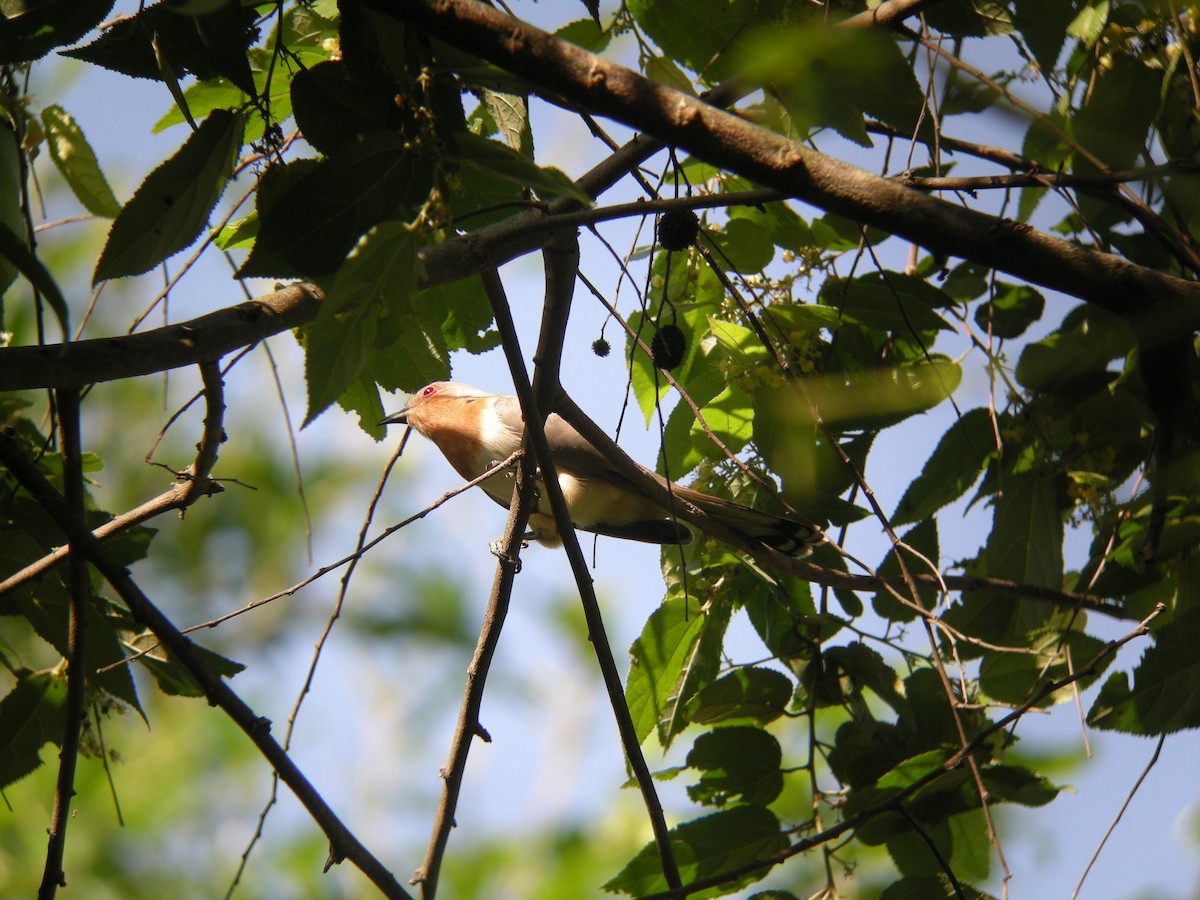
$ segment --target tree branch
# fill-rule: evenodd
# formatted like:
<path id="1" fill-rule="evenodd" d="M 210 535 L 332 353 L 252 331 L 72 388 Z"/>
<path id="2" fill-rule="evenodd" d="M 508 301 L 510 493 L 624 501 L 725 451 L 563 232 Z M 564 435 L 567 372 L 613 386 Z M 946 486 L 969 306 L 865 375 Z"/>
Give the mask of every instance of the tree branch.
<path id="1" fill-rule="evenodd" d="M 559 367 L 579 259 L 578 241 L 573 234 L 547 247 L 545 254 L 546 296 L 535 359 L 535 378 L 530 382 L 520 350 L 510 308 L 498 278 L 490 284 L 488 293 L 526 426 L 526 437 L 541 474 L 541 481 L 578 589 L 589 636 L 614 714 L 622 746 L 646 807 L 665 880 L 672 890 L 682 884 L 672 847 L 669 829 L 625 699 L 624 690 L 611 650 L 595 591 L 561 488 L 544 429 L 545 417 L 562 394 Z"/>
<path id="2" fill-rule="evenodd" d="M 66 672 L 67 684 L 64 712 L 64 731 L 61 744 L 54 802 L 48 832 L 48 846 L 38 900 L 52 900 L 59 886 L 67 885 L 62 863 L 78 758 L 81 725 L 86 714 L 84 704 L 86 681 L 86 630 L 92 594 L 85 555 L 77 541 L 71 541 L 68 578 L 69 594 L 68 652 Z M 62 472 L 65 495 L 63 502 L 72 515 L 82 521 L 84 502 L 80 426 L 79 391 L 72 389 L 56 391 L 61 441 Z"/>
<path id="3" fill-rule="evenodd" d="M 194 650 L 192 645 L 138 587 L 124 567 L 112 559 L 63 498 L 26 458 L 16 442 L 0 433 L 0 461 L 58 525 L 111 585 L 137 620 L 149 627 L 164 646 L 186 668 L 210 703 L 221 708 L 250 739 L 275 769 L 329 838 L 332 860 L 350 859 L 386 897 L 409 899 L 409 895 L 390 873 L 345 826 L 278 743 L 270 736 L 270 721 L 260 717 L 218 676 L 211 672 Z"/>
<path id="4" fill-rule="evenodd" d="M 910 189 L 814 151 L 688 95 L 649 80 L 483 4 L 461 0 L 415 0 L 399 5 L 363 0 L 378 11 L 416 25 L 452 45 L 478 55 L 597 114 L 603 115 L 693 153 L 697 158 L 745 176 L 819 208 L 892 233 L 939 252 L 976 261 L 1050 289 L 1060 290 L 1123 316 L 1145 336 L 1165 336 L 1200 327 L 1200 286 L 1038 232 L 1028 226 L 958 206 Z"/>
<path id="5" fill-rule="evenodd" d="M 214 359 L 243 346 L 313 320 L 325 295 L 312 284 L 296 284 L 256 299 L 182 323 L 139 334 L 75 342 L 71 344 L 12 347 L 0 350 L 0 391 L 72 387 L 155 373 Z"/>

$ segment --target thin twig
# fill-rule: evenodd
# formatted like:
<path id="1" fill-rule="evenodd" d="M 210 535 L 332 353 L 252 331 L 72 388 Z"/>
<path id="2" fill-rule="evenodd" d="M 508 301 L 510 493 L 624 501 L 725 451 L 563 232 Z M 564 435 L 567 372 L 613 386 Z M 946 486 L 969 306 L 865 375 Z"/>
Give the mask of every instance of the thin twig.
<path id="1" fill-rule="evenodd" d="M 66 885 L 63 858 L 77 763 L 81 728 L 86 714 L 84 703 L 86 681 L 86 632 L 92 593 L 86 559 L 78 542 L 71 540 L 68 567 L 69 609 L 68 642 L 66 665 L 66 698 L 64 706 L 64 729 L 61 744 L 54 802 L 48 830 L 49 839 L 42 881 L 38 893 L 38 900 L 52 900 L 58 887 Z M 64 490 L 63 504 L 72 516 L 82 521 L 84 513 L 84 497 L 80 429 L 79 391 L 74 389 L 56 391 Z"/>
<path id="2" fill-rule="evenodd" d="M 1100 854 L 1103 848 L 1150 771 L 1157 762 L 1167 735 L 1165 733 L 1160 735 L 1150 759 L 1129 791 L 1116 814 L 1096 847 L 1071 895 L 1071 900 L 1075 900 L 1079 893 L 1087 876 Z"/>

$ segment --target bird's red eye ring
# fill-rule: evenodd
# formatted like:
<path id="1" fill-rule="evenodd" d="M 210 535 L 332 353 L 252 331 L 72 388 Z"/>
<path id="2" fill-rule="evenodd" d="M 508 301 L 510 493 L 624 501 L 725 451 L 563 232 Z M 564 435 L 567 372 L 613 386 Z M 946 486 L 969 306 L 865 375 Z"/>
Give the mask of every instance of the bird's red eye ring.
<path id="1" fill-rule="evenodd" d="M 421 397 L 427 397 L 437 392 L 438 389 L 436 385 L 430 385 L 421 390 Z"/>

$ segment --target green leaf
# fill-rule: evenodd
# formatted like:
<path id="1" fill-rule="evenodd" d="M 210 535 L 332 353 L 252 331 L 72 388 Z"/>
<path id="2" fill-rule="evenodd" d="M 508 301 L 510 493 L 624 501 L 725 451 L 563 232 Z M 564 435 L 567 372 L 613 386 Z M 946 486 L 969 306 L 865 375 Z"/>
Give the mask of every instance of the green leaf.
<path id="1" fill-rule="evenodd" d="M 714 729 L 698 737 L 686 759 L 687 766 L 702 772 L 699 783 L 688 787 L 688 796 L 693 802 L 720 807 L 735 803 L 765 806 L 774 801 L 783 791 L 782 751 L 776 738 L 761 728 L 745 726 L 733 726 Z"/>
<path id="2" fill-rule="evenodd" d="M 374 227 L 365 234 L 327 286 L 326 298 L 314 322 L 306 329 L 305 349 L 308 408 L 302 428 L 306 426 L 356 382 L 375 349 L 390 351 L 411 324 L 417 268 L 416 246 L 410 229 L 401 222 L 388 222 Z M 422 383 L 405 379 L 403 384 L 388 384 L 384 387 L 413 390 Z"/>
<path id="3" fill-rule="evenodd" d="M 1027 700 L 1032 693 L 1048 681 L 1066 677 L 1096 657 L 1105 646 L 1105 642 L 1078 631 L 1068 631 L 1064 636 L 1062 627 L 1049 627 L 1034 633 L 1030 654 L 1004 653 L 984 653 L 979 670 L 979 688 L 989 698 L 1003 703 L 1018 704 Z M 1038 705 L 1042 708 L 1069 701 L 1074 697 L 1071 689 L 1065 689 L 1047 697 Z M 1083 690 L 1096 680 L 1112 660 L 1109 656 L 1096 672 L 1081 680 L 1076 686 Z"/>
<path id="4" fill-rule="evenodd" d="M 1075 18 L 1067 24 L 1066 35 L 1077 39 L 1086 47 L 1091 47 L 1099 39 L 1108 20 L 1110 4 L 1108 0 L 1096 0 L 1083 6 Z"/>
<path id="5" fill-rule="evenodd" d="M 704 232 L 704 238 L 713 245 L 715 258 L 723 266 L 740 273 L 752 273 L 760 271 L 769 265 L 774 255 L 774 244 L 764 227 L 745 217 L 730 218 L 721 231 L 709 229 Z"/>
<path id="6" fill-rule="evenodd" d="M 996 292 L 988 302 L 977 306 L 974 315 L 976 323 L 986 332 L 1001 338 L 1017 338 L 1033 324 L 1041 319 L 1045 304 L 1044 296 L 1035 289 L 1026 285 L 1016 285 L 997 282 Z"/>
<path id="7" fill-rule="evenodd" d="M 291 84 L 291 103 L 296 122 L 308 142 L 322 154 L 332 155 L 364 134 L 388 129 L 398 117 L 395 95 L 384 86 L 357 78 L 349 65 L 342 61 L 325 61 L 295 74 Z"/>
<path id="8" fill-rule="evenodd" d="M 363 234 L 373 226 L 392 219 L 409 220 L 417 204 L 423 201 L 432 185 L 432 172 L 428 163 L 405 154 L 396 136 L 376 133 L 346 147 L 335 157 L 318 161 L 302 160 L 270 168 L 260 184 L 257 200 L 260 229 L 253 250 L 240 269 L 239 275 L 312 277 L 334 273 Z"/>
<path id="9" fill-rule="evenodd" d="M 990 413 L 982 407 L 967 411 L 953 423 L 940 440 L 918 477 L 911 482 L 901 499 L 891 520 L 894 526 L 925 520 L 939 509 L 959 498 L 974 484 L 987 461 L 995 452 L 995 440 Z"/>
<path id="10" fill-rule="evenodd" d="M 210 213 L 225 190 L 242 144 L 244 120 L 241 115 L 217 110 L 212 112 L 177 152 L 148 175 L 114 221 L 93 277 L 93 283 L 114 278 L 142 274 L 193 242 L 206 226 Z"/>
<path id="11" fill-rule="evenodd" d="M 626 687 L 626 698 L 639 742 L 644 741 L 652 731 L 670 718 L 675 707 L 687 700 L 679 697 L 679 688 L 689 666 L 693 662 L 701 636 L 705 628 L 707 615 L 698 611 L 695 601 L 689 602 L 681 598 L 672 598 L 660 605 L 649 617 L 640 635 L 630 647 L 631 664 Z"/>
<path id="12" fill-rule="evenodd" d="M 812 18 L 788 29 L 775 22 L 738 42 L 739 72 L 753 82 L 769 84 L 791 119 L 788 126 L 803 138 L 818 127 L 832 127 L 846 139 L 866 148 L 872 146 L 864 122 L 864 113 L 909 133 L 916 126 L 922 109 L 922 93 L 910 64 L 896 40 L 873 29 L 838 29 Z"/>
<path id="13" fill-rule="evenodd" d="M 1001 800 L 1031 807 L 1041 807 L 1052 801 L 1059 794 L 1060 789 L 1052 784 L 1044 777 L 1026 768 L 1015 765 L 992 765 L 983 769 L 982 774 L 984 785 L 990 797 Z"/>
<path id="14" fill-rule="evenodd" d="M 1133 165 L 1144 152 L 1148 132 L 1158 109 L 1162 72 L 1146 65 L 1139 59 L 1117 55 L 1088 92 L 1088 102 L 1073 119 L 1074 135 L 1082 146 L 1109 167 L 1120 168 Z M 1094 165 L 1076 153 L 1074 171 L 1095 171 Z"/>
<path id="15" fill-rule="evenodd" d="M 58 319 L 63 335 L 64 341 L 70 340 L 69 311 L 66 301 L 50 273 L 30 249 L 27 243 L 20 238 L 6 223 L 0 222 L 0 259 L 6 260 L 19 272 L 26 277 L 48 303 Z"/>
<path id="16" fill-rule="evenodd" d="M 592 206 L 593 199 L 557 168 L 537 166 L 531 159 L 505 145 L 471 133 L 464 131 L 455 134 L 456 152 L 452 157 L 462 164 L 477 169 L 486 175 L 530 189 L 544 197 L 559 196 L 569 197 L 587 206 Z"/>
<path id="17" fill-rule="evenodd" d="M 630 0 L 627 7 L 643 31 L 665 54 L 696 72 L 703 72 L 708 80 L 714 81 L 731 74 L 737 67 L 737 62 L 721 55 L 736 37 L 763 15 L 756 0 L 730 0 L 726 2 L 705 4 L 702 15 L 697 15 L 697 8 L 692 0 Z M 687 27 L 680 27 L 681 23 L 687 23 Z"/>
<path id="18" fill-rule="evenodd" d="M 162 647 L 159 646 L 138 658 L 138 663 L 147 669 L 162 691 L 168 695 L 192 697 L 203 697 L 203 691 L 188 670 Z M 222 678 L 229 678 L 244 670 L 245 666 L 222 656 L 193 642 L 191 650 L 211 673 Z M 152 632 L 147 631 L 138 635 L 128 637 L 126 647 L 132 652 L 139 652 L 158 643 Z"/>
<path id="19" fill-rule="evenodd" d="M 258 35 L 255 9 L 231 2 L 209 14 L 201 16 L 178 15 L 167 3 L 161 2 L 141 9 L 135 15 L 121 18 L 89 44 L 62 54 L 136 78 L 164 79 L 164 65 L 177 75 L 190 74 L 203 81 L 220 76 L 227 78 L 247 94 L 254 93 L 254 84 L 246 52 Z"/>
<path id="20" fill-rule="evenodd" d="M 29 774 L 41 765 L 40 750 L 45 743 L 52 742 L 60 746 L 65 727 L 66 677 L 54 672 L 31 673 L 24 671 L 17 673 L 17 684 L 0 702 L 0 788 L 6 787 Z"/>
<path id="21" fill-rule="evenodd" d="M 672 847 L 683 883 L 714 876 L 785 850 L 790 842 L 780 830 L 778 819 L 767 809 L 755 806 L 740 806 L 682 824 L 670 832 Z M 605 890 L 639 896 L 667 890 L 656 846 L 651 843 L 642 848 L 620 873 L 603 886 Z M 718 888 L 691 894 L 694 898 L 705 898 L 731 892 L 761 879 L 769 870 L 765 868 L 750 875 L 724 883 Z"/>
<path id="22" fill-rule="evenodd" d="M 1057 506 L 1054 476 L 1035 473 L 1025 473 L 1007 476 L 1003 492 L 997 497 L 993 526 L 986 549 L 988 573 L 993 576 L 1039 587 L 1061 588 L 1063 575 L 1063 520 Z"/>
<path id="23" fill-rule="evenodd" d="M 707 403 L 701 411 L 709 431 L 724 443 L 728 451 L 736 454 L 742 450 L 752 437 L 754 409 L 750 398 L 742 389 L 731 385 Z M 712 442 L 700 421 L 692 420 L 690 432 L 691 445 L 699 449 L 703 455 L 716 459 L 726 459 L 726 452 Z"/>
<path id="24" fill-rule="evenodd" d="M 51 159 L 77 198 L 89 212 L 101 217 L 114 218 L 120 213 L 120 206 L 101 170 L 93 150 L 75 120 L 59 106 L 53 104 L 42 111 L 41 118 Z"/>
<path id="25" fill-rule="evenodd" d="M 751 719 L 762 725 L 774 720 L 784 713 L 793 693 L 794 683 L 779 671 L 756 666 L 745 666 L 738 668 L 699 691 L 689 702 L 689 718 L 692 723 L 703 724 L 740 719 Z"/>
<path id="26" fill-rule="evenodd" d="M 0 225 L 4 226 L 14 235 L 25 235 L 26 227 L 21 202 L 24 172 L 20 147 L 20 140 L 5 118 L 0 117 Z M 4 253 L 0 253 L 0 299 L 17 277 L 19 269 L 9 261 Z M 4 328 L 3 306 L 0 302 L 0 329 Z M 28 241 L 21 241 L 27 246 Z"/>
<path id="27" fill-rule="evenodd" d="M 534 158 L 533 136 L 530 124 L 527 98 L 521 95 L 486 89 L 482 90 L 483 101 L 507 146 L 530 160 Z"/>
<path id="28" fill-rule="evenodd" d="M 922 279 L 902 274 L 874 272 L 849 281 L 833 278 L 827 280 L 820 293 L 820 303 L 839 309 L 846 317 L 870 327 L 906 335 L 941 330 L 954 330 L 945 319 L 933 310 L 954 306 L 953 298 Z"/>
<path id="29" fill-rule="evenodd" d="M 52 49 L 74 43 L 109 15 L 115 0 L 24 0 L 16 3 L 6 0 L 0 9 L 4 17 L 0 31 L 0 65 L 40 59 Z"/>
<path id="30" fill-rule="evenodd" d="M 1168 734 L 1182 730 L 1200 728 L 1200 656 L 1195 652 L 1200 643 L 1200 614 L 1193 609 L 1157 630 L 1153 646 L 1147 648 L 1134 670 L 1132 688 L 1126 672 L 1113 673 L 1103 686 L 1087 716 L 1088 724 L 1099 729 L 1150 736 Z"/>

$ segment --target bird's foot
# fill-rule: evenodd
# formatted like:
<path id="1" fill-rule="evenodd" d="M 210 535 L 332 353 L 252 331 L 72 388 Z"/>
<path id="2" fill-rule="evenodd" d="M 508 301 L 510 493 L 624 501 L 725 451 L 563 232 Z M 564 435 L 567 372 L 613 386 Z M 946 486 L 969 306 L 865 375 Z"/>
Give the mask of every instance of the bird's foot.
<path id="1" fill-rule="evenodd" d="M 490 552 L 500 560 L 502 564 L 512 565 L 514 574 L 520 573 L 522 566 L 521 561 L 519 557 L 505 552 L 503 543 L 499 538 L 488 543 Z M 522 540 L 522 549 L 528 546 L 525 540 Z"/>

